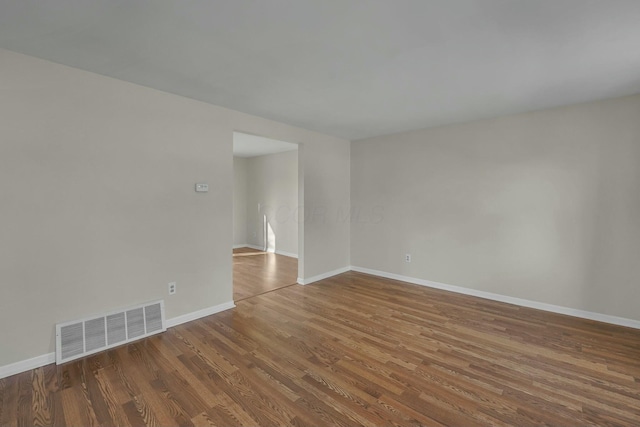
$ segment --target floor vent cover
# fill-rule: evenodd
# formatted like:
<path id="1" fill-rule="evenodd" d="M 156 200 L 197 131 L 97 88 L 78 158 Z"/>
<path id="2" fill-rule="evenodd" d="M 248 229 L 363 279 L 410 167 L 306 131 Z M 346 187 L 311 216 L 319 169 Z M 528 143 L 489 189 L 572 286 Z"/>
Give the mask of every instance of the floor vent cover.
<path id="1" fill-rule="evenodd" d="M 104 315 L 94 316 L 86 319 L 56 324 L 56 364 L 62 364 L 101 351 L 161 332 L 166 330 L 163 300 L 125 309 L 121 311 L 108 313 Z"/>

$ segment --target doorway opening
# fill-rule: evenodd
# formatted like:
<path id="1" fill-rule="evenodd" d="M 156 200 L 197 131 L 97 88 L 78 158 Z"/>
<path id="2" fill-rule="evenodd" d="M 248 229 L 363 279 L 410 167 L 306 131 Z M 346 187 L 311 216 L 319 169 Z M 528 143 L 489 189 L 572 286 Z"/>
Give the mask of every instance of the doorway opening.
<path id="1" fill-rule="evenodd" d="M 297 283 L 300 233 L 301 233 L 299 193 L 299 145 L 239 132 L 233 132 L 233 166 L 234 170 L 233 201 L 233 288 L 234 302 Z"/>

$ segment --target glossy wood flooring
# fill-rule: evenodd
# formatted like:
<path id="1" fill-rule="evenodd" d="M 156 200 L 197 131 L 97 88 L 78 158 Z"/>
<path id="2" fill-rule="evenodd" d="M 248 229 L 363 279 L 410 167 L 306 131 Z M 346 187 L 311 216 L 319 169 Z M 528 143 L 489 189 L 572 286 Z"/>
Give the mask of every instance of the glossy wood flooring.
<path id="1" fill-rule="evenodd" d="M 234 301 L 238 301 L 247 298 L 297 283 L 298 262 L 296 258 L 289 257 L 272 253 L 268 253 L 249 248 L 239 248 L 233 250 L 233 289 Z"/>
<path id="2" fill-rule="evenodd" d="M 295 285 L 239 302 L 237 308 L 169 329 L 167 333 L 60 367 L 50 366 L 0 380 L 0 425 L 110 425 L 184 425 L 252 426 L 259 425 L 447 425 L 458 426 L 493 425 L 560 425 L 564 426 L 607 425 L 640 425 L 640 331 L 425 288 L 351 272 L 308 286 Z"/>

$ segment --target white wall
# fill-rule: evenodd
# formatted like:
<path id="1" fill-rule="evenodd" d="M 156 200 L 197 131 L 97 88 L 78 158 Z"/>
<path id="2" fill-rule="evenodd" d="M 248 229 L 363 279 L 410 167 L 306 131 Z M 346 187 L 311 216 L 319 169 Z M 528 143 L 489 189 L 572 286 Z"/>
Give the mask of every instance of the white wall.
<path id="1" fill-rule="evenodd" d="M 298 227 L 299 223 L 298 194 L 298 150 L 274 154 L 247 158 L 247 210 L 246 214 L 247 222 L 247 242 L 252 245 L 265 248 L 270 251 L 297 256 L 298 252 Z M 268 237 L 265 245 L 265 230 Z"/>
<path id="2" fill-rule="evenodd" d="M 300 179 L 306 183 L 301 199 L 309 210 L 323 210 L 327 214 L 311 216 L 304 222 L 304 243 L 300 248 L 300 274 L 304 278 L 349 266 L 349 225 L 334 213 L 349 207 L 349 142 L 305 130 L 0 49 L 0 286 L 2 293 L 0 300 L 0 367 L 54 351 L 54 323 L 164 297 L 168 319 L 232 300 L 231 259 L 229 251 L 233 241 L 232 205 L 232 135 L 235 130 L 301 144 Z M 209 182 L 209 192 L 204 194 L 194 192 L 195 182 Z M 177 295 L 167 296 L 167 282 L 178 282 Z"/>
<path id="3" fill-rule="evenodd" d="M 248 192 L 247 183 L 247 158 L 233 157 L 233 164 L 234 179 L 233 194 L 233 237 L 234 247 L 241 246 L 248 243 L 247 234 L 247 196 Z"/>
<path id="4" fill-rule="evenodd" d="M 640 320 L 640 261 L 640 95 L 625 98 L 363 140 L 352 143 L 351 184 L 352 207 L 357 214 L 352 224 L 351 247 L 352 265 L 427 280 L 582 310 Z M 404 263 L 405 253 L 412 253 L 412 263 Z"/>

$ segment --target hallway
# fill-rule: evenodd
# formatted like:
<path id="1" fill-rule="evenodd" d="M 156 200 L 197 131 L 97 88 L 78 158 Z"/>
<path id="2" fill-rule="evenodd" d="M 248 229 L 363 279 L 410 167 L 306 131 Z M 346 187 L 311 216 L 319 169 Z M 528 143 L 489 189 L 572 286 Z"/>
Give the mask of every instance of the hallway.
<path id="1" fill-rule="evenodd" d="M 277 289 L 297 283 L 298 259 L 273 253 L 269 253 L 246 247 L 233 250 L 233 277 L 234 301 L 237 302 L 244 299 Z"/>

